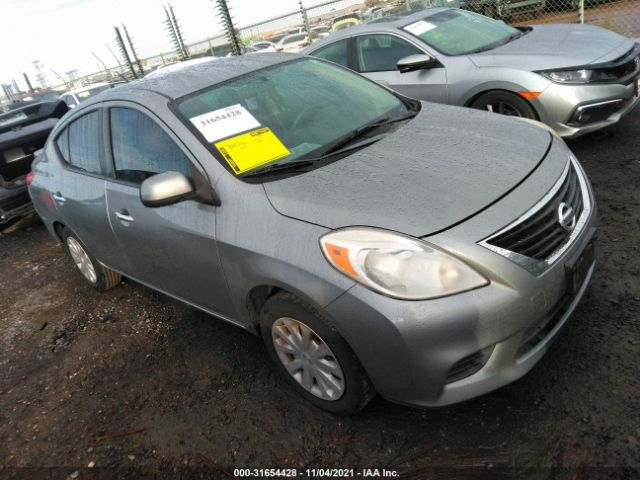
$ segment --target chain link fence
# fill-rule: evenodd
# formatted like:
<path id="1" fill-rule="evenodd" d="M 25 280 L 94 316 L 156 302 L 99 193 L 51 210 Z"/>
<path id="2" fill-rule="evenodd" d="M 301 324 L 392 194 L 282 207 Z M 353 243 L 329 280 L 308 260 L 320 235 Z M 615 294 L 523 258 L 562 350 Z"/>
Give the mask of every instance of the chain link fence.
<path id="1" fill-rule="evenodd" d="M 259 47 L 274 50 L 284 47 L 284 51 L 295 51 L 335 30 L 368 20 L 430 7 L 449 7 L 466 9 L 516 25 L 527 25 L 545 23 L 582 23 L 601 26 L 626 36 L 640 39 L 640 0 L 387 0 L 290 0 L 292 11 L 254 24 L 236 26 L 235 33 L 243 46 L 244 53 L 251 53 Z M 124 61 L 118 66 L 104 69 L 89 75 L 52 87 L 57 90 L 64 90 L 101 81 L 120 81 L 133 79 L 131 68 Z M 219 34 L 185 46 L 189 58 L 208 56 L 222 57 L 229 54 L 232 50 L 227 34 Z M 175 50 L 139 60 L 145 74 L 160 67 L 183 60 L 182 52 Z M 292 41 L 290 49 L 281 41 L 286 37 Z M 216 21 L 214 4 L 212 2 L 212 24 Z M 230 1 L 231 12 L 233 15 L 233 1 Z M 267 0 L 261 5 L 268 5 Z"/>

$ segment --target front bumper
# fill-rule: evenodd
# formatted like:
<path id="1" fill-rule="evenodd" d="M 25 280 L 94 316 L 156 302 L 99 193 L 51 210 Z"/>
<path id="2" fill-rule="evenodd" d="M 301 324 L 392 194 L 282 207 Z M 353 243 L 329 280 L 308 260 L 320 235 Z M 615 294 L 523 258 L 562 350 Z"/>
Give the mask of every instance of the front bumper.
<path id="1" fill-rule="evenodd" d="M 640 103 L 640 96 L 638 92 L 640 76 L 625 84 L 571 85 L 565 85 L 553 83 L 536 99 L 532 102 L 539 113 L 541 121 L 552 127 L 559 135 L 565 138 L 574 138 L 609 126 L 618 122 Z M 581 112 L 592 112 L 593 115 L 584 116 L 581 122 L 580 117 Z"/>
<path id="2" fill-rule="evenodd" d="M 378 393 L 388 400 L 409 405 L 431 407 L 448 405 L 476 397 L 510 383 L 525 375 L 542 357 L 578 305 L 586 290 L 595 267 L 592 263 L 575 295 L 568 295 L 565 268 L 566 259 L 584 249 L 593 229 L 593 215 L 582 236 L 565 256 L 544 274 L 526 285 L 506 285 L 495 282 L 486 287 L 453 296 L 427 301 L 410 302 L 386 298 L 357 285 L 325 308 L 332 318 L 342 319 L 341 331 L 363 364 Z M 488 358 L 482 367 L 465 377 L 452 382 L 451 377 L 457 365 L 479 353 L 488 351 Z M 531 331 L 537 327 L 544 334 L 531 346 Z"/>
<path id="3" fill-rule="evenodd" d="M 403 301 L 382 296 L 358 284 L 325 307 L 341 334 L 351 346 L 363 365 L 379 394 L 394 402 L 418 406 L 442 406 L 466 400 L 488 392 L 522 377 L 538 362 L 567 321 L 585 293 L 595 267 L 595 260 L 581 262 L 580 282 L 567 280 L 567 265 L 574 266 L 576 259 L 595 258 L 584 254 L 592 243 L 597 213 L 593 195 L 585 177 L 585 188 L 591 207 L 565 250 L 543 270 L 534 271 L 478 243 L 470 246 L 463 238 L 483 238 L 491 234 L 495 223 L 519 210 L 519 205 L 533 205 L 526 198 L 540 200 L 538 188 L 551 178 L 562 178 L 559 172 L 566 164 L 567 147 L 556 141 L 543 165 L 505 200 L 499 202 L 481 214 L 449 230 L 425 239 L 449 250 L 467 261 L 491 281 L 487 286 L 456 295 L 424 301 Z M 479 231 L 487 232 L 479 237 L 474 237 Z"/>

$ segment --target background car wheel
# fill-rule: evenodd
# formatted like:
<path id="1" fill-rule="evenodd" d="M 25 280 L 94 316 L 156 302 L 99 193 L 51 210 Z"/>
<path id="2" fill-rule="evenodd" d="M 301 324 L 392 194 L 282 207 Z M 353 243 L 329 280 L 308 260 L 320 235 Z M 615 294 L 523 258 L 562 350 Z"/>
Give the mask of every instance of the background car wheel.
<path id="1" fill-rule="evenodd" d="M 115 287 L 121 282 L 121 275 L 105 267 L 92 256 L 80 241 L 66 226 L 62 231 L 62 237 L 65 250 L 80 273 L 88 284 L 99 291 L 105 291 Z"/>
<path id="2" fill-rule="evenodd" d="M 472 102 L 469 107 L 473 108 L 498 113 L 505 115 L 536 119 L 535 110 L 523 99 L 514 94 L 506 92 L 490 92 L 482 95 Z"/>
<path id="3" fill-rule="evenodd" d="M 293 295 L 285 292 L 275 295 L 267 300 L 260 313 L 260 326 L 263 339 L 270 356 L 279 369 L 302 396 L 321 409 L 338 414 L 346 415 L 355 413 L 365 407 L 375 394 L 373 387 L 358 359 L 346 342 L 318 311 Z"/>

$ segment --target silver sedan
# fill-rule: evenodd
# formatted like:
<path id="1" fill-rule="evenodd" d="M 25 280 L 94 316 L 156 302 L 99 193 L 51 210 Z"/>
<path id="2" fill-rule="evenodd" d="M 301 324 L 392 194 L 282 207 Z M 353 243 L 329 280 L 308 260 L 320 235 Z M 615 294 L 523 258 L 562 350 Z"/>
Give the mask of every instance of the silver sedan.
<path id="1" fill-rule="evenodd" d="M 55 239 L 61 242 L 86 282 L 99 291 L 115 287 L 124 275 L 261 336 L 276 367 L 301 395 L 320 408 L 342 414 L 358 411 L 377 393 L 392 401 L 419 406 L 445 405 L 475 397 L 521 378 L 540 360 L 583 296 L 595 267 L 595 201 L 583 169 L 563 141 L 538 124 L 479 111 L 413 101 L 340 67 L 318 59 L 274 53 L 221 59 L 131 83 L 103 93 L 72 110 L 54 128 L 28 179 L 34 206 Z M 248 358 L 242 367 L 248 371 L 264 358 Z"/>
<path id="2" fill-rule="evenodd" d="M 540 25 L 516 28 L 474 13 L 456 9 L 428 9 L 406 16 L 392 16 L 336 33 L 306 49 L 304 53 L 329 60 L 357 71 L 412 98 L 475 108 L 539 120 L 547 124 L 563 137 L 575 137 L 616 123 L 637 104 L 640 73 L 640 44 L 603 28 L 586 25 Z"/>

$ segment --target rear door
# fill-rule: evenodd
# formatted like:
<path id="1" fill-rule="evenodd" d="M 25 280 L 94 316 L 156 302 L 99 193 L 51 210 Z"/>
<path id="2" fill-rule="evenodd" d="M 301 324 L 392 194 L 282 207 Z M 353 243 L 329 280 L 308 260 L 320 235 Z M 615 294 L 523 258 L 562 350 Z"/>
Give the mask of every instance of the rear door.
<path id="1" fill-rule="evenodd" d="M 168 171 L 177 171 L 192 179 L 198 174 L 207 181 L 203 170 L 176 136 L 163 122 L 149 111 L 136 104 L 116 102 L 108 104 L 105 120 L 109 124 L 110 154 L 112 178 L 107 184 L 108 215 L 120 250 L 127 261 L 126 274 L 157 289 L 219 314 L 235 317 L 219 258 L 215 239 L 216 221 L 216 207 L 191 200 L 156 208 L 150 208 L 143 205 L 140 199 L 140 184 L 152 175 Z"/>
<path id="2" fill-rule="evenodd" d="M 63 167 L 49 181 L 53 205 L 56 210 L 55 217 L 75 233 L 88 249 L 99 261 L 117 268 L 123 265 L 114 246 L 114 237 L 109 225 L 106 208 L 104 155 L 101 131 L 102 125 L 102 111 L 97 107 L 86 111 L 69 123 L 54 139 L 54 149 Z"/>
<path id="3" fill-rule="evenodd" d="M 442 67 L 437 67 L 404 73 L 400 73 L 396 66 L 399 60 L 411 55 L 428 53 L 417 45 L 398 35 L 387 33 L 372 33 L 353 36 L 355 61 L 355 69 L 369 78 L 393 89 L 411 98 L 442 103 L 446 103 L 448 99 L 446 69 Z"/>

